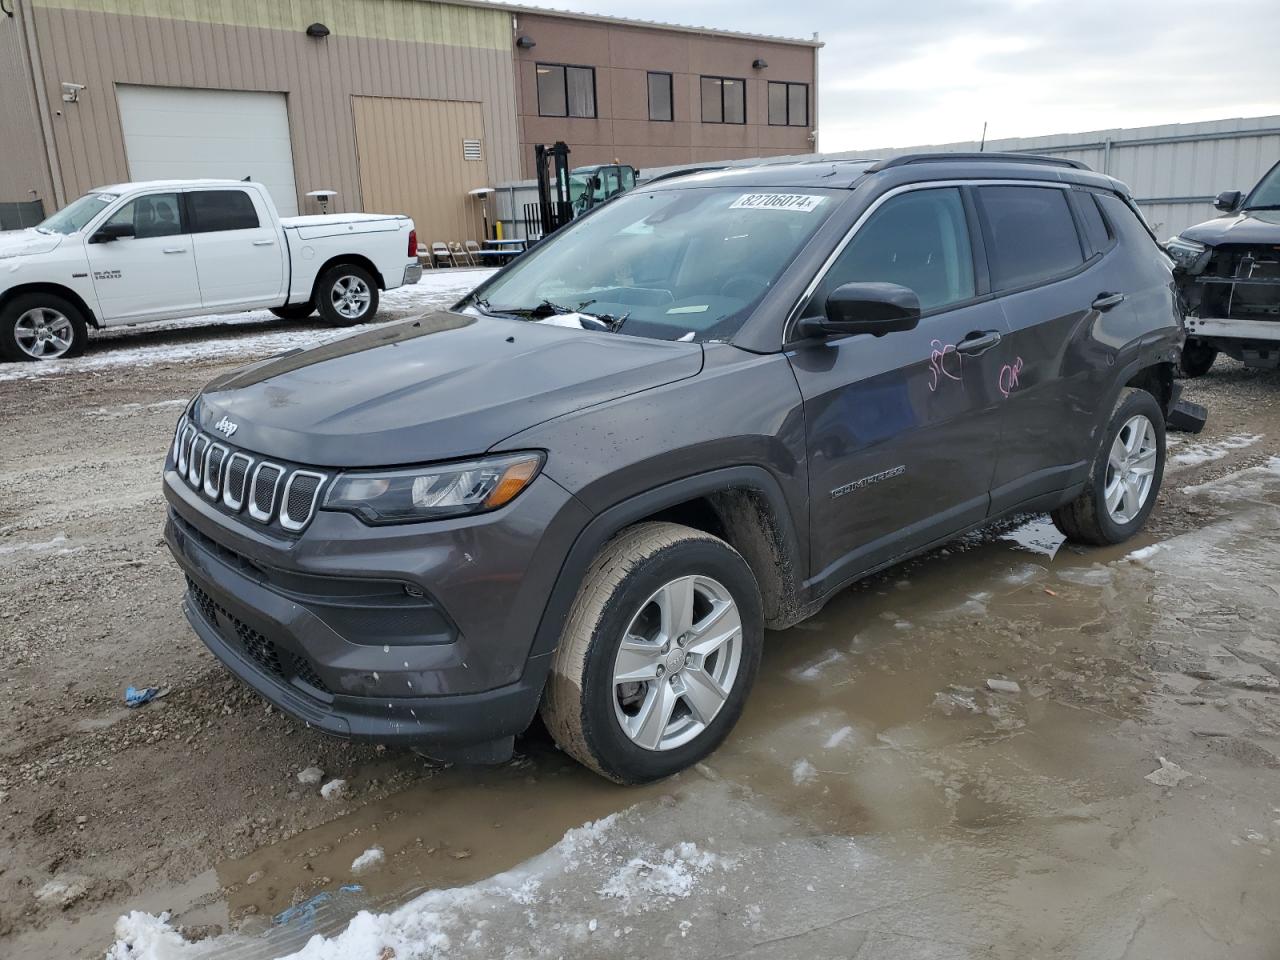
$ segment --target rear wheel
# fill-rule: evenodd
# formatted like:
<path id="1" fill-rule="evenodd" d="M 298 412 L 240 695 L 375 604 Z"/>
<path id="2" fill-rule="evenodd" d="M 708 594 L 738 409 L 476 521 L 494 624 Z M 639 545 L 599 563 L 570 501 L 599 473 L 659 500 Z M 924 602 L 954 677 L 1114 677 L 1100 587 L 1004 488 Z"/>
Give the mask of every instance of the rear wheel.
<path id="1" fill-rule="evenodd" d="M 88 340 L 87 324 L 81 311 L 70 301 L 54 294 L 32 293 L 18 296 L 9 301 L 0 312 L 0 357 L 14 361 L 51 360 L 76 356 L 83 352 Z"/>
<path id="2" fill-rule="evenodd" d="M 1052 519 L 1060 531 L 1073 541 L 1097 545 L 1117 544 L 1129 539 L 1141 529 L 1155 504 L 1162 479 L 1166 453 L 1165 420 L 1160 405 L 1149 392 L 1128 387 L 1121 395 L 1105 434 L 1101 450 L 1093 466 L 1087 488 L 1077 499 L 1053 512 Z"/>
<path id="3" fill-rule="evenodd" d="M 316 313 L 316 308 L 312 303 L 290 305 L 278 308 L 271 308 L 270 312 L 278 318 L 289 321 L 298 321 L 306 319 Z"/>
<path id="4" fill-rule="evenodd" d="M 1181 371 L 1186 377 L 1193 378 L 1205 375 L 1212 367 L 1219 353 L 1218 349 L 1206 342 L 1197 338 L 1189 338 L 1185 343 L 1181 353 L 1179 366 Z"/>
<path id="5" fill-rule="evenodd" d="M 645 523 L 626 530 L 602 549 L 580 588 L 554 659 L 541 712 L 544 722 L 562 749 L 593 770 L 619 783 L 640 783 L 667 777 L 703 759 L 723 741 L 738 719 L 757 672 L 764 633 L 761 600 L 755 578 L 743 558 L 725 542 L 699 531 L 671 523 Z"/>
<path id="6" fill-rule="evenodd" d="M 319 280 L 316 300 L 321 317 L 328 323 L 338 326 L 348 326 L 366 322 L 373 318 L 378 309 L 379 293 L 376 281 L 366 269 L 354 264 L 338 264 L 326 271 Z"/>

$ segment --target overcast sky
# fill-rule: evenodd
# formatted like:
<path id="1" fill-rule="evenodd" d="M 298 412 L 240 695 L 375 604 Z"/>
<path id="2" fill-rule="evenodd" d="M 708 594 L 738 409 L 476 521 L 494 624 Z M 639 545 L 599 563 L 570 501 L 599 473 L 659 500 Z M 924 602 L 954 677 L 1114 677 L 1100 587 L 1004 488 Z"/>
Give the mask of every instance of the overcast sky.
<path id="1" fill-rule="evenodd" d="M 751 32 L 808 38 L 816 30 L 825 46 L 820 53 L 819 148 L 829 151 L 937 143 L 978 138 L 986 119 L 989 139 L 1280 113 L 1280 0 L 873 0 L 577 0 L 542 3 L 536 5 Z"/>

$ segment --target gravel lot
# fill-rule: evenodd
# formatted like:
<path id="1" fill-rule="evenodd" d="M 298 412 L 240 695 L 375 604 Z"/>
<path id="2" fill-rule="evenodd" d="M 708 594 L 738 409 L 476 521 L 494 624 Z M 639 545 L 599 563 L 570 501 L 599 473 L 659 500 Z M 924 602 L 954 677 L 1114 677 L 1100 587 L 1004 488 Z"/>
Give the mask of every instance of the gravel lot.
<path id="1" fill-rule="evenodd" d="M 378 835 L 395 867 L 366 884 L 362 906 L 386 909 L 416 890 L 472 883 L 552 847 L 568 829 L 632 804 L 651 805 L 623 835 L 677 842 L 674 823 L 736 843 L 741 864 L 764 855 L 747 837 L 773 836 L 781 862 L 794 855 L 794 804 L 808 809 L 805 834 L 874 840 L 883 876 L 916 878 L 904 888 L 925 895 L 912 858 L 956 855 L 954 836 L 921 846 L 928 829 L 910 822 L 901 836 L 878 810 L 918 796 L 919 783 L 892 800 L 889 780 L 872 791 L 873 769 L 846 759 L 809 760 L 796 739 L 818 710 L 806 670 L 827 671 L 861 690 L 864 718 L 848 722 L 850 744 L 902 723 L 923 737 L 939 725 L 934 695 L 970 697 L 962 688 L 991 675 L 1042 676 L 1029 715 L 984 692 L 978 699 L 987 726 L 935 776 L 936 803 L 919 816 L 977 846 L 1015 831 L 1007 809 L 1021 804 L 963 773 L 994 762 L 980 751 L 1036 722 L 1055 758 L 1041 769 L 1011 746 L 999 758 L 1003 777 L 1019 765 L 1054 803 L 1069 781 L 1112 783 L 1116 764 L 1129 761 L 1124 797 L 1142 796 L 1158 738 L 1190 767 L 1221 739 L 1222 788 L 1210 801 L 1250 811 L 1267 795 L 1280 807 L 1280 696 L 1274 688 L 1280 654 L 1262 597 L 1242 620 L 1228 593 L 1206 596 L 1180 620 L 1144 621 L 1156 600 L 1188 574 L 1154 564 L 1122 588 L 1096 574 L 1125 554 L 1063 551 L 1052 561 L 995 536 L 973 543 L 971 561 L 935 555 L 853 590 L 812 623 L 772 637 L 772 666 L 741 734 L 704 770 L 643 791 L 622 791 L 580 774 L 534 733 L 516 763 L 497 771 L 437 770 L 410 755 L 326 740 L 281 715 L 231 679 L 191 633 L 180 612 L 181 578 L 160 538 L 164 508 L 157 474 L 183 402 L 207 380 L 252 358 L 331 337 L 333 330 L 249 314 L 233 323 L 191 322 L 100 336 L 83 359 L 0 368 L 0 824 L 7 853 L 0 864 L 0 952 L 8 956 L 102 956 L 117 916 L 131 909 L 172 910 L 191 936 L 235 930 L 254 934 L 271 914 L 346 880 L 346 865 Z M 1209 428 L 1200 436 L 1177 435 L 1165 487 L 1144 544 L 1220 530 L 1272 502 L 1260 494 L 1207 495 L 1203 486 L 1280 457 L 1280 377 L 1221 360 L 1208 377 L 1187 383 L 1185 396 L 1210 408 Z M 1233 932 L 1195 909 L 1177 920 L 1177 931 L 1212 931 L 1233 946 L 1214 955 L 1263 957 L 1255 943 L 1277 943 L 1277 808 L 1252 839 L 1234 820 L 1213 822 L 1262 854 L 1249 862 L 1249 921 Z M 981 614 L 955 636 L 951 659 L 926 644 L 931 604 L 963 604 L 1020 565 L 1047 572 L 1027 572 L 1025 607 Z M 700 906 L 739 957 L 791 928 L 782 914 L 729 929 L 727 897 L 750 880 L 740 869 Z M 1223 683 L 1222 647 L 1187 654 L 1198 635 L 1226 619 L 1229 642 L 1251 649 L 1254 688 Z M 453 298 L 483 275 L 454 273 L 387 299 L 386 317 L 405 316 Z M 1162 858 L 1121 831 L 1079 841 L 1130 856 L 1133 877 L 1190 867 L 1186 857 Z M 937 913 L 939 943 L 949 931 L 970 945 L 959 952 L 866 952 L 867 956 L 1004 956 L 1003 947 L 984 953 L 981 926 Z M 1069 955 L 1089 941 L 1065 921 L 1020 940 L 1028 955 Z M 809 853 L 819 898 L 852 867 L 830 847 Z M 1277 531 L 1255 521 L 1252 534 L 1231 543 L 1265 545 L 1273 556 L 1240 574 L 1277 580 Z M 296 775 L 312 765 L 347 781 L 347 796 L 328 800 Z M 1035 883 L 1038 895 L 1000 907 L 1010 918 L 1048 909 L 1053 891 Z M 162 698 L 138 710 L 125 709 L 122 691 L 130 685 L 162 687 Z M 1203 808 L 1183 800 L 1170 829 L 1204 832 Z M 621 928 L 650 929 L 619 917 L 596 955 L 623 955 Z M 794 955 L 837 956 L 812 936 L 827 920 L 814 919 Z M 574 953 L 574 935 L 542 928 L 546 950 Z M 1063 861 L 1047 859 L 1066 901 L 1079 894 Z M 1188 933 L 1159 941 L 1179 957 L 1203 941 Z M 1222 556 L 1186 547 L 1188 561 L 1212 573 Z M 717 802 L 733 813 L 721 828 L 695 812 Z M 587 925 L 589 918 L 548 899 L 544 913 Z M 1035 842 L 1008 850 L 1035 877 Z M 1115 888 L 1137 912 L 1150 884 Z M 670 916 L 659 933 L 674 950 L 684 930 Z M 1205 865 L 1226 896 L 1243 881 Z M 1074 767 L 1072 734 L 1096 739 Z M 690 955 L 713 955 L 714 941 L 689 941 Z M 493 957 L 511 946 L 495 934 L 483 944 Z M 1079 824 L 1096 824 L 1092 813 L 1062 811 Z M 657 943 L 631 939 L 629 949 L 642 954 Z M 570 903 L 576 887 L 566 879 L 559 895 Z M 857 768 L 863 793 L 848 785 Z M 1080 639 L 1074 654 L 1062 631 Z"/>

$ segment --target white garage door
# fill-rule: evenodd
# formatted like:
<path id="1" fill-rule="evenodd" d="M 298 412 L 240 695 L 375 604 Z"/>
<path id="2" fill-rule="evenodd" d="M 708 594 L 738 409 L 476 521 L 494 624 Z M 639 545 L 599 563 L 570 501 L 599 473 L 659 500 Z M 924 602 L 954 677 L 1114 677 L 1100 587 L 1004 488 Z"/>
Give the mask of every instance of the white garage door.
<path id="1" fill-rule="evenodd" d="M 266 186 L 284 217 L 297 214 L 297 198 L 285 95 L 273 93 L 117 85 L 117 92 L 130 175 L 132 180 L 213 178 L 240 179 L 247 177 Z"/>

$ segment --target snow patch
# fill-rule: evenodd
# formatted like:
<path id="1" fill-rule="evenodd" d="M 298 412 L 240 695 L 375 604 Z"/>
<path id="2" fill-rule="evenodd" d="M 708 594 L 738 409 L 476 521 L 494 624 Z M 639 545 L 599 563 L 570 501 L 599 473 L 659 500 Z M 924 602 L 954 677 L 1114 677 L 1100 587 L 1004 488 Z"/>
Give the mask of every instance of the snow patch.
<path id="1" fill-rule="evenodd" d="M 1231 451 L 1245 449 L 1256 444 L 1263 439 L 1263 435 L 1248 435 L 1240 434 L 1209 442 L 1187 443 L 1180 445 L 1177 452 L 1169 455 L 1168 460 L 1171 466 L 1188 468 L 1225 458 Z"/>
<path id="2" fill-rule="evenodd" d="M 1030 552 L 1053 558 L 1066 538 L 1047 517 L 1040 517 L 1022 524 L 1002 534 L 1000 539 L 1014 543 L 1019 547 Z"/>
<path id="3" fill-rule="evenodd" d="M 664 851 L 659 862 L 652 862 L 642 857 L 633 858 L 597 891 L 600 895 L 621 900 L 628 911 L 634 907 L 644 911 L 671 903 L 674 899 L 688 897 L 694 888 L 697 878 L 711 870 L 718 863 L 715 855 L 699 850 L 695 843 L 685 842 Z"/>
<path id="4" fill-rule="evenodd" d="M 351 865 L 352 872 L 358 874 L 371 870 L 380 866 L 385 862 L 385 852 L 380 846 L 374 846 L 367 849 L 354 860 Z"/>
<path id="5" fill-rule="evenodd" d="M 798 786 L 813 781 L 817 776 L 818 771 L 811 762 L 806 759 L 800 759 L 793 765 L 792 772 L 792 779 L 794 784 Z"/>

